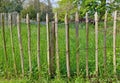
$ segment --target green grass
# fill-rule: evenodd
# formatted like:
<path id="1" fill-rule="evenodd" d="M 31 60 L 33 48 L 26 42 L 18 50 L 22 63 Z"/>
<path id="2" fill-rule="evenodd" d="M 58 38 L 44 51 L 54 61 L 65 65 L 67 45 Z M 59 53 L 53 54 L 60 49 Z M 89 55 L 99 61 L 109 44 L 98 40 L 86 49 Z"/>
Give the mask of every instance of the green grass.
<path id="1" fill-rule="evenodd" d="M 84 83 L 85 81 L 85 64 L 86 48 L 85 50 L 86 44 L 86 33 L 85 24 L 81 23 L 79 26 L 80 46 L 79 44 L 80 50 L 80 77 L 77 78 L 76 75 L 76 45 L 75 30 L 75 26 L 74 24 L 70 24 L 70 58 L 71 74 L 72 78 L 71 79 L 71 83 L 75 82 L 76 83 Z M 102 76 L 104 75 L 103 68 L 103 50 L 104 40 L 103 23 L 100 23 L 99 26 L 99 53 L 99 78 L 101 82 L 114 81 L 113 74 L 113 61 L 112 63 L 113 57 L 112 49 L 113 50 L 112 46 L 113 41 L 112 28 L 112 23 L 108 23 L 107 28 L 107 52 L 107 69 L 106 71 L 107 75 L 106 77 Z M 13 63 L 12 52 L 10 38 L 10 32 L 9 27 L 6 27 L 5 30 L 6 43 L 7 47 L 7 51 L 9 66 L 8 70 L 9 78 L 9 79 L 13 79 L 12 82 L 11 83 L 15 82 L 19 83 L 19 80 L 14 80 L 14 79 L 18 79 L 21 77 L 21 73 L 20 56 L 18 39 L 17 32 L 17 28 L 15 27 L 13 27 L 13 37 L 15 49 L 15 56 L 17 64 L 17 68 L 18 74 L 16 78 L 14 74 Z M 64 24 L 59 24 L 58 33 L 59 46 L 60 64 L 61 80 L 53 79 L 50 81 L 53 83 L 66 83 L 67 79 L 66 74 L 66 67 L 65 44 L 65 28 Z M 47 83 L 49 80 L 47 72 L 47 51 L 46 30 L 45 25 L 41 25 L 40 40 L 41 44 L 40 49 L 41 74 L 43 83 Z M 37 64 L 37 26 L 33 24 L 31 24 L 31 44 L 32 68 L 33 73 L 32 77 L 32 80 L 37 80 L 38 79 Z M 95 74 L 95 39 L 94 25 L 90 24 L 89 27 L 89 75 L 91 76 Z M 24 57 L 24 62 L 25 78 L 28 79 L 29 71 L 28 59 L 27 38 L 27 26 L 24 24 L 21 25 L 22 38 Z M 1 79 L 4 78 L 5 78 L 5 58 L 3 50 L 3 44 L 2 40 L 1 27 L 0 29 L 0 75 Z M 117 61 L 117 69 L 118 79 L 120 79 L 120 48 L 117 48 L 117 55 L 116 53 Z M 120 39 L 119 34 L 120 36 L 119 29 L 119 23 L 118 26 L 117 35 L 117 39 L 116 46 L 118 47 L 120 46 L 120 42 L 119 44 Z M 20 83 L 25 83 L 31 81 L 31 80 L 23 80 L 23 82 L 21 78 Z M 5 80 L 5 83 L 10 82 L 7 80 Z M 95 78 L 90 79 L 93 80 L 95 80 Z M 4 83 L 1 81 L 0 81 L 0 82 Z"/>
<path id="2" fill-rule="evenodd" d="M 25 79 L 21 80 L 22 79 L 15 79 L 17 80 L 13 79 L 11 80 L 0 80 L 0 83 L 28 83 L 29 81 Z"/>

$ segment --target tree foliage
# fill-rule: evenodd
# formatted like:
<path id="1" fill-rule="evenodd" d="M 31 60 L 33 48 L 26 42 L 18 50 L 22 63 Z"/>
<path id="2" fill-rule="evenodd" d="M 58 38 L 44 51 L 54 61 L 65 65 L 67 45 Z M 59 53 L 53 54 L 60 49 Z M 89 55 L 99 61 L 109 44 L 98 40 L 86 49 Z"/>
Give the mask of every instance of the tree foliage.
<path id="1" fill-rule="evenodd" d="M 17 11 L 15 12 L 20 12 L 23 8 L 22 3 L 23 5 L 24 0 L 0 0 L 0 12 L 6 12 L 4 13 L 12 12 Z"/>
<path id="2" fill-rule="evenodd" d="M 26 18 L 26 15 L 29 14 L 30 19 L 32 19 L 36 18 L 36 16 L 37 12 L 33 6 L 34 5 L 31 5 L 25 9 L 24 8 L 21 12 L 21 16 L 24 18 Z"/>
<path id="3" fill-rule="evenodd" d="M 28 13 L 30 17 L 30 19 L 36 19 L 36 18 L 38 11 L 37 12 L 36 7 L 35 8 L 34 4 L 30 4 L 28 7 L 24 8 L 21 12 L 22 17 L 25 18 Z M 46 13 L 49 13 L 47 12 L 52 13 L 52 11 L 50 11 L 47 4 L 40 2 L 40 4 L 39 8 L 37 8 L 38 9 L 40 9 L 40 16 L 41 14 L 40 19 L 41 21 L 45 21 L 46 15 Z"/>
<path id="4" fill-rule="evenodd" d="M 58 1 L 58 3 L 59 7 L 55 8 L 54 11 L 54 12 L 58 12 L 59 13 L 58 16 L 59 14 L 59 19 L 60 21 L 64 21 L 64 17 L 66 13 L 71 14 L 72 14 L 77 11 L 77 7 L 73 4 L 73 0 L 60 0 L 62 1 Z"/>
<path id="5" fill-rule="evenodd" d="M 115 0 L 109 3 L 106 3 L 106 0 L 62 0 L 58 2 L 58 6 L 59 5 L 55 10 L 55 13 L 57 10 L 57 12 L 62 12 L 62 14 L 60 13 L 59 17 L 60 15 L 60 17 L 63 16 L 64 16 L 64 15 L 67 11 L 69 14 L 76 13 L 74 12 L 79 11 L 80 17 L 83 17 L 81 18 L 85 17 L 85 13 L 88 12 L 90 17 L 94 16 L 94 13 L 97 12 L 98 12 L 100 20 L 102 19 L 104 15 L 106 10 L 109 12 L 113 12 L 114 10 L 118 10 L 120 7 L 120 0 Z"/>

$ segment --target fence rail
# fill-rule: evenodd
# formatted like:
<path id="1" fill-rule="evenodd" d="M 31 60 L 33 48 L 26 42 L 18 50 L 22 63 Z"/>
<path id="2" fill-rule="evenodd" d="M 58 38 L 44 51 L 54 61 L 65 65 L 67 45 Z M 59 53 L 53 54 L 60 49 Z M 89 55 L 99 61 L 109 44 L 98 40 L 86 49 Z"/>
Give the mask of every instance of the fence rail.
<path id="1" fill-rule="evenodd" d="M 59 78 L 61 74 L 60 65 L 63 65 L 61 64 L 60 63 L 60 59 L 61 55 L 59 53 L 59 37 L 58 39 L 59 34 L 59 30 L 58 25 L 59 27 L 58 20 L 57 12 L 55 15 L 55 21 L 52 22 L 52 28 L 50 28 L 49 16 L 50 15 L 46 14 L 46 26 L 47 46 L 47 51 L 46 49 L 47 57 L 47 63 L 48 75 L 51 77 L 55 77 L 55 75 L 56 73 L 58 78 Z M 86 46 L 85 48 L 81 48 L 79 47 L 80 43 L 80 36 L 81 36 L 79 32 L 79 16 L 78 11 L 75 15 L 75 24 L 76 32 L 75 30 L 76 36 L 76 48 L 73 50 L 76 50 L 76 71 L 77 76 L 80 76 L 80 69 L 81 69 L 80 65 L 81 63 L 80 63 L 81 49 L 84 49 L 86 52 L 86 61 L 82 63 L 87 63 L 85 64 L 86 76 L 87 78 L 90 77 L 89 62 L 89 49 L 90 51 L 91 47 L 89 47 L 89 35 L 90 31 L 89 30 L 89 26 L 88 13 L 86 13 L 86 41 Z M 116 72 L 117 67 L 116 56 L 116 49 L 120 47 L 116 47 L 116 35 L 117 25 L 116 21 L 117 15 L 117 11 L 114 12 L 113 38 L 113 47 L 108 47 L 106 46 L 107 36 L 107 11 L 105 15 L 105 16 L 103 32 L 104 32 L 104 41 L 103 46 L 102 48 L 104 52 L 103 57 L 103 62 L 104 66 L 103 71 L 104 69 L 104 73 L 106 76 L 107 62 L 107 48 L 109 48 L 113 49 L 113 71 L 116 78 L 117 74 L 117 70 Z M 68 14 L 66 14 L 65 17 L 65 23 L 62 25 L 65 25 L 65 32 L 66 50 L 63 49 L 63 50 L 66 54 L 66 65 L 67 77 L 70 78 L 71 76 L 71 70 L 70 63 L 71 65 L 70 58 L 70 51 L 71 53 L 70 46 L 70 34 L 71 36 L 69 29 L 70 24 L 68 18 Z M 95 29 L 94 33 L 95 37 L 95 47 L 92 48 L 94 48 L 95 58 L 95 74 L 97 78 L 99 75 L 99 51 L 100 47 L 98 46 L 99 34 L 99 25 L 97 11 L 95 14 Z M 26 67 L 24 63 L 25 62 L 24 57 L 26 56 L 24 53 L 23 44 L 21 35 L 22 35 L 21 29 L 20 16 L 21 15 L 17 14 L 17 29 L 19 45 L 20 56 L 21 66 L 21 73 L 24 78 L 25 74 L 25 67 Z M 28 52 L 29 74 L 30 78 L 33 73 L 34 73 L 32 70 L 32 65 L 31 42 L 32 41 L 31 36 L 31 28 L 30 23 L 29 14 L 26 15 L 27 33 L 28 49 L 27 53 Z M 40 25 L 40 16 L 38 12 L 37 17 L 37 42 L 36 40 L 37 46 L 37 55 L 37 68 L 39 73 L 39 77 L 41 77 L 41 64 L 43 64 L 40 59 L 43 55 L 40 54 L 41 51 L 40 46 L 42 43 L 40 42 L 41 38 L 40 32 L 41 34 Z M 9 64 L 8 59 L 9 54 L 7 53 L 6 40 L 7 39 L 5 35 L 9 35 L 7 34 L 5 34 L 5 30 L 6 30 L 4 21 L 4 15 L 6 14 L 1 14 L 1 23 L 3 47 L 4 51 L 5 64 L 5 68 L 6 76 L 8 76 L 8 71 L 9 67 L 8 62 Z M 12 50 L 12 56 L 10 59 L 14 58 L 13 59 L 13 62 L 14 72 L 16 76 L 18 75 L 17 62 L 15 56 L 18 56 L 16 55 L 15 54 L 15 49 L 13 37 L 14 33 L 13 32 L 13 27 L 12 16 L 13 15 L 9 14 L 9 19 L 10 35 Z"/>

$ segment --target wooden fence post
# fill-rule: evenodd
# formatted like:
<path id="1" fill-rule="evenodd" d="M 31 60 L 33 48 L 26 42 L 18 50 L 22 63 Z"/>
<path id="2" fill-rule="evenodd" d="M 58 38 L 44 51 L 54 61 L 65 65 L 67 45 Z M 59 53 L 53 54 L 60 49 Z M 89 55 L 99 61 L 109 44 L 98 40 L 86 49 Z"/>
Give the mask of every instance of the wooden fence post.
<path id="1" fill-rule="evenodd" d="M 86 13 L 86 76 L 88 79 L 89 74 L 88 70 L 89 72 L 88 67 L 88 45 L 89 37 L 88 39 L 89 34 L 88 21 L 88 13 Z"/>
<path id="2" fill-rule="evenodd" d="M 79 76 L 79 17 L 78 12 L 76 12 L 75 19 L 76 32 L 76 66 L 77 76 Z"/>
<path id="3" fill-rule="evenodd" d="M 51 51 L 50 58 L 50 64 L 51 76 L 53 79 L 55 72 L 55 62 L 54 64 L 55 60 L 55 22 L 53 20 L 52 25 L 51 31 L 51 35 L 50 39 L 51 37 L 50 42 Z"/>
<path id="4" fill-rule="evenodd" d="M 95 54 L 96 66 L 96 77 L 98 77 L 98 16 L 96 11 L 95 16 L 95 47 L 96 45 L 95 50 Z"/>
<path id="5" fill-rule="evenodd" d="M 22 44 L 21 31 L 20 21 L 20 17 L 18 13 L 17 15 L 17 23 L 18 35 L 19 44 L 20 52 L 21 65 L 22 71 L 22 77 L 24 77 L 24 62 L 23 49 Z"/>
<path id="6" fill-rule="evenodd" d="M 32 69 L 31 56 L 31 35 L 30 22 L 29 15 L 27 13 L 26 18 L 27 27 L 28 35 L 28 52 L 29 62 L 29 66 L 30 76 L 30 78 L 32 73 Z"/>
<path id="7" fill-rule="evenodd" d="M 50 67 L 50 33 L 49 20 L 48 14 L 46 14 L 46 23 L 47 35 L 47 57 L 48 67 L 48 71 L 49 77 L 51 74 L 50 70 L 51 72 Z"/>
<path id="8" fill-rule="evenodd" d="M 40 15 L 41 14 L 37 13 L 37 29 L 38 27 L 37 32 L 37 63 L 38 67 L 39 77 L 40 79 Z"/>
<path id="9" fill-rule="evenodd" d="M 16 20 L 17 14 L 17 12 L 13 12 L 12 15 L 12 20 L 13 26 L 16 26 L 17 24 L 17 20 L 16 22 L 17 18 Z"/>
<path id="10" fill-rule="evenodd" d="M 65 17 L 65 23 L 66 35 L 66 61 L 67 73 L 67 77 L 70 78 L 70 57 L 69 50 L 70 52 L 69 47 L 69 27 L 68 18 L 68 14 L 66 14 Z"/>
<path id="11" fill-rule="evenodd" d="M 55 38 L 56 46 L 55 44 L 56 48 L 56 66 L 57 68 L 56 69 L 57 77 L 60 78 L 60 69 L 59 58 L 59 54 L 58 41 L 58 16 L 56 12 L 55 14 Z"/>
<path id="12" fill-rule="evenodd" d="M 17 70 L 16 63 L 15 54 L 15 50 L 13 40 L 13 35 L 12 26 L 13 28 L 12 20 L 12 16 L 13 15 L 9 14 L 9 19 L 10 31 L 10 36 L 12 49 L 13 61 L 13 65 L 15 73 L 15 76 L 17 76 Z"/>
<path id="13" fill-rule="evenodd" d="M 103 54 L 104 59 L 103 57 L 104 63 L 104 75 L 106 75 L 106 37 L 107 25 L 106 27 L 107 23 L 106 25 L 107 21 L 107 10 L 105 14 L 104 27 L 104 56 Z"/>
<path id="14" fill-rule="evenodd" d="M 114 14 L 114 20 L 113 33 L 113 64 L 114 70 L 113 70 L 116 78 L 116 23 L 117 15 L 117 11 L 115 11 Z"/>
<path id="15" fill-rule="evenodd" d="M 7 53 L 6 44 L 5 33 L 5 29 L 4 16 L 4 12 L 1 17 L 2 21 L 2 34 L 3 42 L 3 46 L 5 58 L 5 62 L 6 62 L 5 67 L 5 71 L 7 78 L 8 76 L 8 57 Z"/>

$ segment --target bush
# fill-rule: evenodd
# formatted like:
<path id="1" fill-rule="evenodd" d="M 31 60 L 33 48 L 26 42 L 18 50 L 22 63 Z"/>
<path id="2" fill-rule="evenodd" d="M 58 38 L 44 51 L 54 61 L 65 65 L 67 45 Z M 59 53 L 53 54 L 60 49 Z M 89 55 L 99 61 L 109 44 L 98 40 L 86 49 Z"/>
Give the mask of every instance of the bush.
<path id="1" fill-rule="evenodd" d="M 38 10 L 37 12 L 37 9 L 32 5 L 29 6 L 21 11 L 21 14 L 22 18 L 26 18 L 26 15 L 29 14 L 30 19 L 35 20 L 36 20 Z M 40 19 L 41 21 L 45 21 L 46 19 L 46 13 L 50 14 L 49 15 L 49 20 L 52 20 L 53 16 L 52 10 L 49 8 L 48 9 L 48 5 L 41 3 L 40 12 Z"/>
<path id="2" fill-rule="evenodd" d="M 37 12 L 33 6 L 32 4 L 31 6 L 27 7 L 27 8 L 22 10 L 21 13 L 22 18 L 26 18 L 26 15 L 29 14 L 30 19 L 36 19 L 36 16 Z"/>

